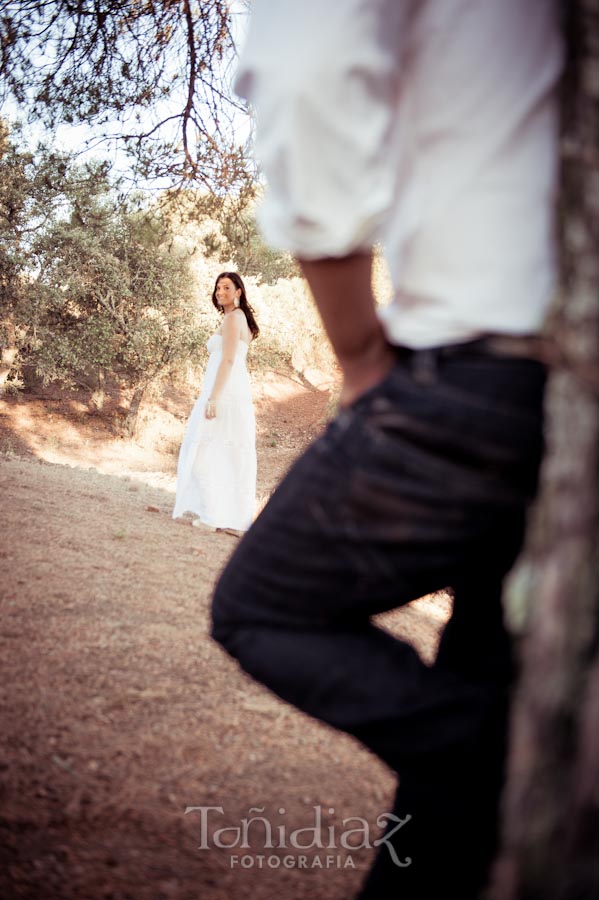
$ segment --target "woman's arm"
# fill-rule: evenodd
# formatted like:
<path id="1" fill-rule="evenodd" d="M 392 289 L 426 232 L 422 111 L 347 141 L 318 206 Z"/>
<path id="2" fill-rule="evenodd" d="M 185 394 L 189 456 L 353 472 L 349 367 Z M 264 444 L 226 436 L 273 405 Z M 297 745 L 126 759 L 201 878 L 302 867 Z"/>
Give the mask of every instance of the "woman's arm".
<path id="1" fill-rule="evenodd" d="M 225 316 L 221 330 L 222 342 L 222 355 L 211 394 L 206 406 L 205 417 L 209 419 L 216 417 L 218 401 L 227 382 L 233 366 L 240 337 L 242 324 L 241 317 L 245 316 L 242 311 L 236 311 Z"/>

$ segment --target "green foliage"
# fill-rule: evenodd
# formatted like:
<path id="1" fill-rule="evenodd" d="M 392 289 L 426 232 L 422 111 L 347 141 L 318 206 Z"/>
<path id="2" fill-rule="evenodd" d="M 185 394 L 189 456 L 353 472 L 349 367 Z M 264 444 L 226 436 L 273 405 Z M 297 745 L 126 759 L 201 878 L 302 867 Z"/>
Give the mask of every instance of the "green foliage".
<path id="1" fill-rule="evenodd" d="M 334 367 L 333 356 L 306 286 L 300 277 L 278 277 L 294 271 L 291 261 L 266 248 L 250 223 L 249 231 L 251 250 L 245 250 L 233 223 L 225 230 L 218 219 L 233 212 L 206 193 L 185 208 L 168 194 L 148 207 L 137 197 L 120 195 L 111 182 L 105 165 L 98 163 L 78 166 L 66 156 L 47 152 L 25 153 L 4 133 L 0 149 L 0 344 L 4 366 L 0 371 L 0 388 L 18 384 L 20 375 L 35 371 L 44 381 L 87 388 L 91 402 L 100 405 L 107 385 L 116 383 L 129 391 L 131 426 L 146 389 L 166 375 L 180 376 L 204 361 L 206 338 L 218 327 L 219 317 L 210 300 L 215 278 L 224 269 L 238 269 L 245 280 L 249 299 L 256 311 L 261 333 L 249 356 L 253 371 L 292 370 L 310 382 L 313 371 L 330 372 Z M 217 247 L 211 255 L 201 251 L 211 233 Z M 204 217 L 198 222 L 192 215 L 202 201 Z"/>
<path id="2" fill-rule="evenodd" d="M 207 255 L 217 255 L 220 261 L 232 260 L 236 269 L 248 276 L 256 277 L 259 283 L 274 284 L 280 279 L 289 279 L 299 275 L 299 268 L 291 255 L 276 250 L 266 245 L 260 234 L 253 213 L 246 210 L 239 214 L 229 214 L 225 206 L 220 219 L 220 235 L 214 231 L 204 237 L 204 248 Z"/>
<path id="3" fill-rule="evenodd" d="M 0 368 L 0 387 L 11 374 L 15 375 L 19 354 L 28 340 L 38 316 L 38 299 L 32 286 L 34 278 L 32 271 L 36 264 L 31 246 L 35 236 L 59 207 L 61 194 L 58 184 L 65 170 L 65 160 L 61 155 L 46 153 L 37 161 L 31 153 L 20 152 L 9 138 L 8 130 L 0 119 L 0 345 L 2 349 L 2 364 Z"/>
<path id="4" fill-rule="evenodd" d="M 137 198 L 124 199 L 114 193 L 103 165 L 74 166 L 68 159 L 41 154 L 38 159 L 22 153 L 4 136 L 0 166 L 0 227 L 3 239 L 0 255 L 1 300 L 0 339 L 5 349 L 12 346 L 16 353 L 6 377 L 14 377 L 23 365 L 33 366 L 44 380 L 83 384 L 94 390 L 108 377 L 116 377 L 122 385 L 136 389 L 177 368 L 205 339 L 205 330 L 198 326 L 187 256 L 175 251 L 166 225 L 153 210 L 144 209 Z"/>
<path id="5" fill-rule="evenodd" d="M 222 267 L 238 271 L 246 278 L 255 278 L 258 284 L 272 285 L 282 279 L 289 279 L 299 276 L 299 268 L 291 255 L 274 249 L 265 243 L 258 229 L 254 213 L 256 191 L 252 188 L 243 193 L 221 197 L 195 190 L 173 191 L 164 194 L 160 202 L 163 215 L 175 232 L 180 233 L 184 230 L 195 247 L 204 257 L 220 263 Z"/>

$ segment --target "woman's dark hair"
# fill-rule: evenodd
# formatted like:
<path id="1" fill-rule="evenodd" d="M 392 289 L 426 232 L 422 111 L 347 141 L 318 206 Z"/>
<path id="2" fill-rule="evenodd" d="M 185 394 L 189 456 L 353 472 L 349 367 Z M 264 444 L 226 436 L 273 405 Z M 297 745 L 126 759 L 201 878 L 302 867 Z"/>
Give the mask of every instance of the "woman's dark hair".
<path id="1" fill-rule="evenodd" d="M 212 302 L 216 309 L 223 315 L 225 311 L 218 305 L 216 297 L 216 289 L 220 280 L 224 278 L 230 279 L 237 289 L 241 290 L 241 296 L 239 299 L 239 308 L 243 311 L 252 336 L 252 340 L 256 338 L 259 334 L 259 328 L 256 321 L 254 311 L 248 302 L 243 281 L 238 273 L 234 272 L 221 272 L 217 278 L 212 296 Z"/>

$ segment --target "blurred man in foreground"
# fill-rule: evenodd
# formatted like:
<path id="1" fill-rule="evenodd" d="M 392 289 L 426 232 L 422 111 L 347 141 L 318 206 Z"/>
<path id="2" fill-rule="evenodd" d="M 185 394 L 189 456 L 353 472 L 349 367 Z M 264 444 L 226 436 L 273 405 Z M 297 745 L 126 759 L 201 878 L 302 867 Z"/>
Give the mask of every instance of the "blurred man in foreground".
<path id="1" fill-rule="evenodd" d="M 260 224 L 268 241 L 295 253 L 308 280 L 344 376 L 340 414 L 291 470 L 237 549 L 215 589 L 212 633 L 249 673 L 305 712 L 355 736 L 397 772 L 400 780 L 390 829 L 395 855 L 383 847 L 361 893 L 362 898 L 427 897 L 448 889 L 462 900 L 478 896 L 496 848 L 497 808 L 502 783 L 513 661 L 501 607 L 502 582 L 522 544 L 527 507 L 534 496 L 542 450 L 543 365 L 535 356 L 535 342 L 551 298 L 554 272 L 553 222 L 557 133 L 555 89 L 562 63 L 556 7 L 547 0 L 422 0 L 359 0 L 254 3 L 250 32 L 238 75 L 237 89 L 257 110 L 257 152 L 269 184 Z M 454 607 L 433 666 L 427 667 L 411 647 L 372 624 L 371 616 L 448 586 L 454 592 Z M 379 314 L 371 291 L 371 250 L 376 241 L 383 243 L 394 286 L 394 301 Z"/>

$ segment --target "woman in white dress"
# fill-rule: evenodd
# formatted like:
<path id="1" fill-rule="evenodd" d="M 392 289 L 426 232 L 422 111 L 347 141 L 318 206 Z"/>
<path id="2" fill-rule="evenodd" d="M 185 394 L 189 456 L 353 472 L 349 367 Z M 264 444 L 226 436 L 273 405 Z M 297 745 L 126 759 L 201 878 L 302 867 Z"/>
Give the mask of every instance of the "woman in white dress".
<path id="1" fill-rule="evenodd" d="M 193 524 L 244 531 L 251 525 L 255 510 L 256 472 L 255 419 L 246 357 L 250 343 L 259 333 L 254 314 L 247 300 L 244 283 L 236 272 L 224 272 L 217 277 L 211 301 L 223 317 L 220 328 L 208 341 L 209 358 L 201 393 L 192 410 L 179 454 L 176 499 L 172 518 L 177 518 L 189 511 L 198 517 Z"/>

